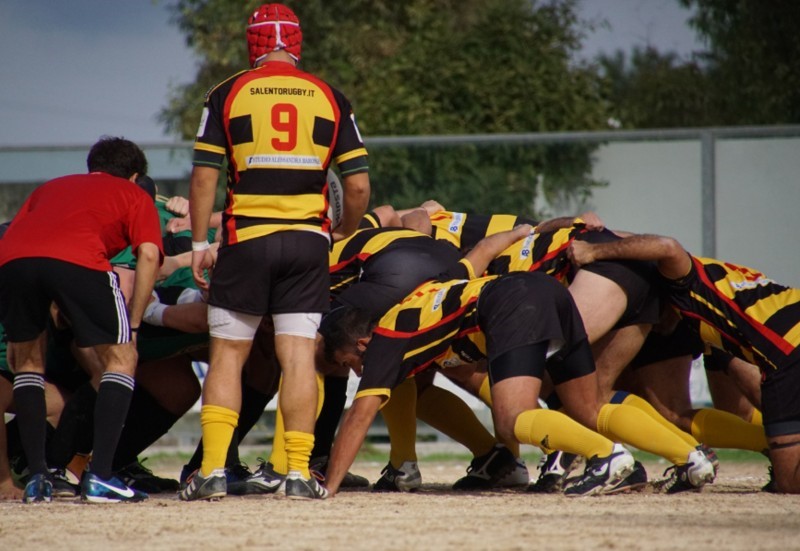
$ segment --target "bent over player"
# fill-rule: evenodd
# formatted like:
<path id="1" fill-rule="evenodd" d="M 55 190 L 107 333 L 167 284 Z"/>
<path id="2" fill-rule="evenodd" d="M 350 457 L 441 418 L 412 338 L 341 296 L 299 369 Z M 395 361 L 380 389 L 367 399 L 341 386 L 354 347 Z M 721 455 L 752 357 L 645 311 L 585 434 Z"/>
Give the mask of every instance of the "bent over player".
<path id="1" fill-rule="evenodd" d="M 667 285 L 669 301 L 705 343 L 758 366 L 762 372 L 761 401 L 764 425 L 777 492 L 800 494 L 800 333 L 797 329 L 800 322 L 800 290 L 780 285 L 753 269 L 713 259 L 691 256 L 675 239 L 653 235 L 635 235 L 615 242 L 598 244 L 574 242 L 569 251 L 574 264 L 585 265 L 597 260 L 626 258 L 656 261 L 660 273 Z"/>

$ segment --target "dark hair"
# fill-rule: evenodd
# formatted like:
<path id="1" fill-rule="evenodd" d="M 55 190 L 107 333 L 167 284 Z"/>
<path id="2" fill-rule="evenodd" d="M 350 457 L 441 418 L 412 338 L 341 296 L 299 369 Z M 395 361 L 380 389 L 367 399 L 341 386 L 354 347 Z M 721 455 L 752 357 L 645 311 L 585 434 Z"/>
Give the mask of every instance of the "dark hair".
<path id="1" fill-rule="evenodd" d="M 335 363 L 334 355 L 337 350 L 342 350 L 356 346 L 358 339 L 369 336 L 374 325 L 372 317 L 368 311 L 348 306 L 341 306 L 333 309 L 322 318 L 319 331 L 325 340 L 324 352 L 326 361 L 330 363 Z"/>
<path id="2" fill-rule="evenodd" d="M 152 178 L 146 175 L 141 175 L 136 179 L 135 183 L 147 193 L 155 201 L 156 195 L 156 185 Z"/>
<path id="3" fill-rule="evenodd" d="M 134 143 L 123 138 L 104 136 L 92 146 L 87 158 L 87 165 L 89 172 L 104 172 L 116 176 L 128 179 L 136 172 L 141 176 L 147 173 L 147 160 L 142 150 Z"/>

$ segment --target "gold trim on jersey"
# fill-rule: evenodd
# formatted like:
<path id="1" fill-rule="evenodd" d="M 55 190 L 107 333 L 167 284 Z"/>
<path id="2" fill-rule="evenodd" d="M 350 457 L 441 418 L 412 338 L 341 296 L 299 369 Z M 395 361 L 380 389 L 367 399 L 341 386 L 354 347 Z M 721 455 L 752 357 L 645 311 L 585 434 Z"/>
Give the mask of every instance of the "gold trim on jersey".
<path id="1" fill-rule="evenodd" d="M 391 396 L 391 389 L 387 388 L 370 388 L 362 391 L 358 391 L 354 396 L 354 400 L 362 397 L 371 396 L 378 396 L 384 398 L 381 405 L 381 408 L 386 404 Z"/>
<path id="2" fill-rule="evenodd" d="M 319 194 L 287 195 L 254 195 L 236 194 L 230 211 L 233 215 L 257 218 L 272 218 L 284 220 L 302 220 L 308 218 L 310 212 L 314 212 L 318 216 L 325 210 L 325 201 L 323 196 Z M 237 233 L 243 231 L 238 229 Z"/>
<path id="3" fill-rule="evenodd" d="M 219 147 L 206 143 L 197 141 L 194 145 L 194 150 L 199 150 L 221 155 L 225 155 L 226 151 L 224 147 Z"/>

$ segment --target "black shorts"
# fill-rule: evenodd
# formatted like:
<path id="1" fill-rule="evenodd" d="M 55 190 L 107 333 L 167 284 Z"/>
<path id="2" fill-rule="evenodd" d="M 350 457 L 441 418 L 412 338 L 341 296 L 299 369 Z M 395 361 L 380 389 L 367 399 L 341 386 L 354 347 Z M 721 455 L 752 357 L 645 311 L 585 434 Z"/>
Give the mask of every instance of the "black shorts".
<path id="1" fill-rule="evenodd" d="M 567 289 L 552 277 L 536 272 L 518 272 L 502 276 L 488 284 L 479 297 L 477 308 L 479 325 L 486 337 L 487 355 L 491 366 L 492 360 L 515 348 L 543 342 L 563 343 L 563 348 L 568 349 L 585 339 L 586 335 L 581 318 Z"/>
<path id="2" fill-rule="evenodd" d="M 640 324 L 654 324 L 659 321 L 661 304 L 661 289 L 657 270 L 654 264 L 650 262 L 623 260 L 597 261 L 580 268 L 604 277 L 614 282 L 622 288 L 627 298 L 626 308 L 619 321 L 615 324 L 614 329 Z M 599 243 L 615 241 L 621 239 L 607 229 L 601 232 L 593 231 L 581 233 L 576 239 L 592 243 Z"/>
<path id="3" fill-rule="evenodd" d="M 329 303 L 330 280 L 328 268 L 329 243 L 325 237 L 316 233 L 303 231 L 287 231 L 276 233 L 220 248 L 216 265 L 212 272 L 208 304 L 230 310 L 255 315 L 290 313 L 323 313 L 328 311 Z"/>
<path id="4" fill-rule="evenodd" d="M 704 346 L 697 333 L 692 330 L 685 321 L 681 320 L 670 334 L 665 335 L 651 331 L 637 354 L 629 365 L 631 369 L 635 370 L 653 363 L 689 355 L 695 360 L 703 352 Z"/>
<path id="5" fill-rule="evenodd" d="M 50 316 L 50 303 L 55 302 L 71 325 L 77 345 L 83 347 L 107 344 L 117 344 L 130 342 L 130 328 L 125 300 L 119 286 L 119 279 L 116 273 L 94 270 L 59 260 L 47 258 L 21 258 L 0 266 L 0 321 L 6 330 L 9 342 L 21 342 L 33 340 L 45 330 Z"/>
<path id="6" fill-rule="evenodd" d="M 800 363 L 796 363 L 776 369 L 767 368 L 765 377 L 761 386 L 761 400 L 763 420 L 766 436 L 771 437 L 794 434 L 800 434 Z"/>
<path id="7" fill-rule="evenodd" d="M 366 261 L 358 283 L 346 289 L 335 298 L 338 303 L 352 306 L 369 312 L 377 319 L 417 287 L 426 281 L 437 279 L 444 273 L 448 273 L 458 264 L 462 257 L 458 250 L 450 244 L 443 241 L 427 240 L 423 242 L 408 240 L 407 242 L 375 254 Z"/>

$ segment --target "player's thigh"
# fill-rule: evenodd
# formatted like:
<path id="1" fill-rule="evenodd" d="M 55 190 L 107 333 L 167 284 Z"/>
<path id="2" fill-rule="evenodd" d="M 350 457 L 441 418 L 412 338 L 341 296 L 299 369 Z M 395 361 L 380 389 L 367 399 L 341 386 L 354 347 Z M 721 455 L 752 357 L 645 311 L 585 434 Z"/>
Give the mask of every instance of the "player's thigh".
<path id="1" fill-rule="evenodd" d="M 625 311 L 627 303 L 627 297 L 624 291 L 618 284 L 603 276 L 584 270 L 579 270 L 568 288 L 582 319 L 590 344 L 596 341 L 611 330 Z"/>

